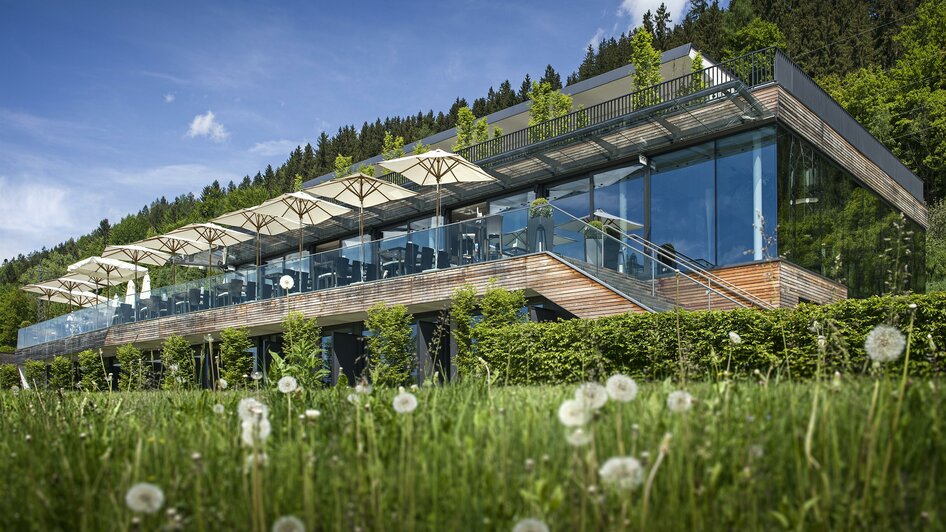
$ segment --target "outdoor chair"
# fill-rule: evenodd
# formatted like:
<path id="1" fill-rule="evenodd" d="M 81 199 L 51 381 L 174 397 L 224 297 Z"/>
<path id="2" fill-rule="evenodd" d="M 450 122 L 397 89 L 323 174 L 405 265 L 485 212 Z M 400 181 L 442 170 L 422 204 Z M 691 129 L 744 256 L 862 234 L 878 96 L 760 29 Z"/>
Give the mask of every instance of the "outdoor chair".
<path id="1" fill-rule="evenodd" d="M 437 268 L 448 268 L 451 266 L 450 261 L 450 254 L 446 251 L 437 251 Z"/>
<path id="2" fill-rule="evenodd" d="M 420 264 L 419 271 L 423 272 L 429 270 L 433 268 L 434 249 L 427 247 L 422 247 L 420 255 Z"/>
<path id="3" fill-rule="evenodd" d="M 418 270 L 417 260 L 420 249 L 416 243 L 408 243 L 405 247 L 404 268 L 404 272 L 408 274 L 416 273 Z"/>
<path id="4" fill-rule="evenodd" d="M 198 288 L 190 288 L 188 291 L 186 308 L 188 312 L 196 311 L 201 309 L 201 290 Z"/>
<path id="5" fill-rule="evenodd" d="M 246 282 L 246 285 L 244 301 L 252 301 L 256 300 L 257 296 L 256 287 L 257 287 L 257 283 L 253 281 Z"/>
<path id="6" fill-rule="evenodd" d="M 217 295 L 217 305 L 238 303 L 242 301 L 243 281 L 242 279 L 232 279 L 229 283 L 226 291 Z"/>
<path id="7" fill-rule="evenodd" d="M 268 283 L 261 284 L 262 290 L 261 299 L 269 299 L 273 297 L 273 285 Z"/>

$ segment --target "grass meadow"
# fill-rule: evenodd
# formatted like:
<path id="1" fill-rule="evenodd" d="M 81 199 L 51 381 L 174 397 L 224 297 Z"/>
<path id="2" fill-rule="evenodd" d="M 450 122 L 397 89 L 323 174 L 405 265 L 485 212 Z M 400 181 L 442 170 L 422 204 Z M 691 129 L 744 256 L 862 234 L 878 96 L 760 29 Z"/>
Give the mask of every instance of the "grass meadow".
<path id="1" fill-rule="evenodd" d="M 893 375 L 794 382 L 763 378 L 694 383 L 642 382 L 634 400 L 605 402 L 578 435 L 561 424 L 559 406 L 575 394 L 576 386 L 491 387 L 472 383 L 416 389 L 417 408 L 408 414 L 394 411 L 395 389 L 359 394 L 347 388 L 281 393 L 277 391 L 104 392 L 0 392 L 0 468 L 3 472 L 3 495 L 0 499 L 0 530 L 270 530 L 281 516 L 296 516 L 308 530 L 514 530 L 542 530 L 530 517 L 555 530 L 680 530 L 943 529 L 946 461 L 943 381 L 902 379 Z M 164 494 L 159 509 L 151 513 L 133 512 L 125 498 L 129 488 L 142 481 L 156 485 Z M 238 402 L 249 395 L 266 406 L 257 412 L 270 423 L 246 446 Z M 621 482 L 609 482 L 603 465 L 615 456 L 635 457 L 641 467 Z M 682 388 L 694 401 L 668 405 L 669 394 Z M 299 522 L 283 520 L 275 530 L 296 530 Z"/>

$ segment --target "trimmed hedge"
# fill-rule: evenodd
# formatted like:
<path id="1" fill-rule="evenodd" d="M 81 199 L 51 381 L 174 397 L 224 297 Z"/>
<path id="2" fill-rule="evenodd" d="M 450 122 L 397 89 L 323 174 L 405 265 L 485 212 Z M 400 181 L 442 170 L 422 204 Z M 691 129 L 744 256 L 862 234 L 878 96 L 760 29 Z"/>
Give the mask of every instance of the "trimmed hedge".
<path id="1" fill-rule="evenodd" d="M 0 364 L 0 390 L 5 391 L 14 388 L 20 388 L 22 383 L 21 382 L 19 372 L 17 366 L 11 363 L 7 363 L 5 364 Z"/>
<path id="2" fill-rule="evenodd" d="M 24 375 L 30 387 L 37 390 L 43 390 L 47 389 L 47 363 L 37 360 L 27 360 L 24 364 Z"/>
<path id="3" fill-rule="evenodd" d="M 56 355 L 50 363 L 49 388 L 55 390 L 62 390 L 69 391 L 75 389 L 75 371 L 73 361 L 69 356 Z"/>
<path id="4" fill-rule="evenodd" d="M 946 292 L 933 294 L 846 300 L 838 303 L 822 306 L 804 304 L 792 309 L 677 312 L 646 314 L 628 314 L 592 320 L 579 319 L 554 322 L 518 324 L 478 330 L 475 340 L 475 354 L 486 360 L 499 383 L 525 384 L 575 382 L 622 372 L 639 378 L 660 379 L 672 376 L 698 378 L 717 375 L 724 371 L 746 375 L 758 370 L 764 374 L 803 377 L 814 376 L 819 359 L 818 336 L 825 336 L 824 371 L 848 373 L 868 371 L 872 369 L 863 347 L 866 336 L 874 326 L 883 323 L 898 326 L 906 335 L 911 313 L 915 312 L 910 370 L 915 376 L 941 373 L 946 367 Z M 730 330 L 739 333 L 743 342 L 735 344 L 728 339 Z M 918 305 L 914 311 L 908 307 L 911 303 Z"/>

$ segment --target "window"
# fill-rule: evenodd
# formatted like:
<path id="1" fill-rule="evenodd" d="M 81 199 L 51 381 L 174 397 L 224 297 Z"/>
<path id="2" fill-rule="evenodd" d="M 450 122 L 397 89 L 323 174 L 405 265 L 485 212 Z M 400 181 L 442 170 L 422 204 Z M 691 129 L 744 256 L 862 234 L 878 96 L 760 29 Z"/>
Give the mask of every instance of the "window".
<path id="1" fill-rule="evenodd" d="M 651 184 L 651 242 L 695 260 L 701 259 L 712 263 L 715 259 L 715 224 L 714 163 L 714 143 L 710 142 L 701 145 L 654 157 Z"/>

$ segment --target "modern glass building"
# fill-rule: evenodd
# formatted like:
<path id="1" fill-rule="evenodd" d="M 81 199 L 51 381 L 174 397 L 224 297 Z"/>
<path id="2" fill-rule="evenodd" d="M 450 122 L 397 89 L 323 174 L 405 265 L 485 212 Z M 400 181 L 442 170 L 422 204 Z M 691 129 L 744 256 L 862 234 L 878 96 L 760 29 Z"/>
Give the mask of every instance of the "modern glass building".
<path id="1" fill-rule="evenodd" d="M 416 190 L 417 196 L 366 210 L 367 237 L 359 240 L 357 214 L 304 229 L 304 253 L 299 257 L 296 232 L 262 240 L 263 266 L 255 267 L 256 245 L 252 240 L 232 247 L 210 261 L 224 264 L 224 273 L 189 283 L 155 289 L 146 297 L 119 306 L 104 304 L 21 329 L 16 360 L 74 353 L 85 348 L 102 348 L 108 354 L 129 341 L 154 349 L 170 334 L 180 334 L 196 343 L 228 326 L 248 327 L 261 354 L 280 347 L 281 321 L 290 309 L 318 318 L 325 331 L 325 361 L 335 369 L 356 367 L 367 308 L 378 302 L 407 305 L 417 320 L 418 356 L 449 366 L 450 351 L 427 353 L 430 337 L 446 329 L 437 325 L 454 289 L 466 282 L 482 290 L 492 278 L 504 287 L 525 291 L 533 319 L 592 317 L 625 312 L 657 312 L 677 307 L 693 309 L 768 308 L 901 291 L 922 291 L 926 214 L 922 182 L 865 130 L 779 50 L 766 49 L 691 73 L 694 50 L 688 45 L 663 53 L 660 85 L 638 89 L 630 85 L 630 66 L 566 87 L 580 110 L 528 128 L 528 102 L 487 116 L 488 123 L 509 133 L 459 152 L 496 178 L 495 182 L 444 186 L 442 218 L 436 221 L 433 187 L 420 188 L 394 173 L 381 178 Z M 422 143 L 447 150 L 455 141 L 455 130 L 423 138 Z M 277 280 L 288 273 L 296 281 L 289 291 L 282 289 Z M 306 183 L 307 187 L 334 177 L 327 175 Z M 547 198 L 548 206 L 532 204 L 538 198 Z M 192 261 L 207 262 L 206 252 Z"/>

